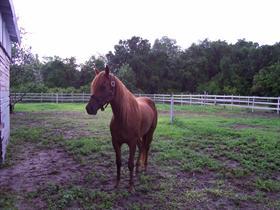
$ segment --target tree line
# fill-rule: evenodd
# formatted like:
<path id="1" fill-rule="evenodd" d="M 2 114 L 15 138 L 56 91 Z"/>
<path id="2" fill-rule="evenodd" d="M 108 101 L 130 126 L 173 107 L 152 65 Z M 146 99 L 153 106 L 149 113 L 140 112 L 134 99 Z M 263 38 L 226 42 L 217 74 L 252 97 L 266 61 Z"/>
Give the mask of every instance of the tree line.
<path id="1" fill-rule="evenodd" d="M 135 36 L 126 40 L 121 40 L 114 47 L 114 51 L 109 51 L 106 55 L 97 57 L 93 56 L 88 60 L 81 64 L 77 64 L 75 57 L 65 58 L 61 58 L 57 56 L 51 57 L 46 57 L 41 61 L 37 55 L 32 54 L 30 48 L 23 48 L 15 44 L 13 46 L 13 54 L 11 70 L 11 85 L 12 91 L 21 92 L 89 92 L 89 85 L 94 76 L 93 70 L 94 66 L 102 70 L 107 63 L 115 75 L 119 77 L 132 92 L 157 93 L 197 93 L 220 94 L 273 96 L 280 96 L 280 42 L 273 45 L 263 45 L 243 39 L 238 40 L 235 44 L 230 44 L 225 41 L 211 41 L 206 39 L 197 43 L 193 43 L 188 49 L 182 49 L 176 42 L 176 40 L 164 36 L 160 39 L 156 39 L 153 45 L 146 39 Z"/>

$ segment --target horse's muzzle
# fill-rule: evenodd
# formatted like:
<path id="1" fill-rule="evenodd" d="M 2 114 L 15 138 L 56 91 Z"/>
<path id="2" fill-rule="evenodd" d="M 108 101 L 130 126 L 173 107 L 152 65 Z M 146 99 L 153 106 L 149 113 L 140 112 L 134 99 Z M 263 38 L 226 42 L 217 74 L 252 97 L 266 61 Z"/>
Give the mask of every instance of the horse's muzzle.
<path id="1" fill-rule="evenodd" d="M 97 113 L 97 109 L 92 108 L 90 104 L 87 104 L 86 109 L 87 113 L 90 115 L 96 115 Z"/>

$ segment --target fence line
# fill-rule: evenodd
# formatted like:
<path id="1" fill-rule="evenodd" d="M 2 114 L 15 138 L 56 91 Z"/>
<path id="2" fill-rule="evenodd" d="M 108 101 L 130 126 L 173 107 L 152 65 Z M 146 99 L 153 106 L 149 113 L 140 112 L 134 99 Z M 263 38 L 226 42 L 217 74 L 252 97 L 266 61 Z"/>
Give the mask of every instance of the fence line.
<path id="1" fill-rule="evenodd" d="M 174 118 L 174 97 L 175 96 L 171 95 L 170 108 L 170 122 L 172 125 Z"/>
<path id="2" fill-rule="evenodd" d="M 149 97 L 157 103 L 169 104 L 173 103 L 179 105 L 218 105 L 234 107 L 247 108 L 253 112 L 258 109 L 259 110 L 268 110 L 275 111 L 278 115 L 280 112 L 280 97 L 271 97 L 249 96 L 221 95 L 213 95 L 191 94 L 186 95 L 184 94 L 173 94 L 175 95 L 167 94 L 134 94 L 137 96 L 142 96 Z M 16 100 L 23 95 L 22 102 L 51 102 L 55 103 L 78 102 L 82 102 L 84 103 L 88 101 L 91 95 L 87 93 L 11 93 L 11 99 Z"/>

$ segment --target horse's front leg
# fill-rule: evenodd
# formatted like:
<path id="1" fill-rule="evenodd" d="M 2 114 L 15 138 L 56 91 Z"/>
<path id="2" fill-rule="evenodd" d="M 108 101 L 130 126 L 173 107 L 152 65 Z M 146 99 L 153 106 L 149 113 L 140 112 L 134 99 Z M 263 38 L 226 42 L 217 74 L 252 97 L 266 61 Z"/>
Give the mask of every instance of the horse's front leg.
<path id="1" fill-rule="evenodd" d="M 120 180 L 121 164 L 122 166 L 121 159 L 121 145 L 117 144 L 119 143 L 113 142 L 113 146 L 115 151 L 116 157 L 117 173 L 117 177 L 116 181 L 115 188 L 119 188 L 118 187 Z"/>
<path id="2" fill-rule="evenodd" d="M 129 188 L 129 192 L 133 192 L 134 190 L 133 172 L 134 168 L 134 160 L 136 148 L 136 144 L 130 144 L 129 147 L 129 157 L 128 166 L 130 173 Z"/>

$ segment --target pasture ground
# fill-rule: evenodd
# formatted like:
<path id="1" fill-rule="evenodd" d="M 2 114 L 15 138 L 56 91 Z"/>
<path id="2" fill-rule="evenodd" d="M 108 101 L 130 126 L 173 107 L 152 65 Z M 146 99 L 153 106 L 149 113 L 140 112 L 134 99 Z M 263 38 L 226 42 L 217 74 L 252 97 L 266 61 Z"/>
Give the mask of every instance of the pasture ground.
<path id="1" fill-rule="evenodd" d="M 169 122 L 169 106 L 158 104 L 159 120 L 150 153 L 148 171 L 135 176 L 136 193 L 129 194 L 127 190 L 129 173 L 127 166 L 128 151 L 127 146 L 122 146 L 122 176 L 119 189 L 113 189 L 116 174 L 115 157 L 110 138 L 109 123 L 112 115 L 109 107 L 105 112 L 99 112 L 97 116 L 90 116 L 85 113 L 83 104 L 17 104 L 15 112 L 11 117 L 11 136 L 6 163 L 0 167 L 0 209 L 179 209 L 280 209 L 280 117 L 274 114 L 260 112 L 254 113 L 237 109 L 226 109 L 222 107 L 175 106 L 176 117 L 173 126 Z"/>

